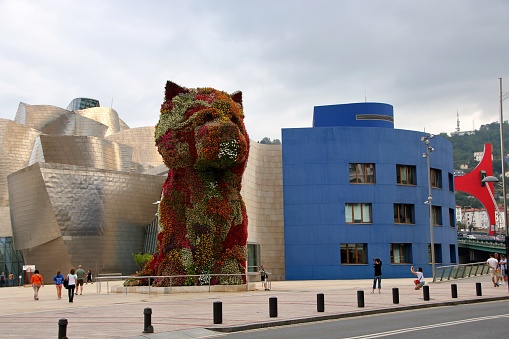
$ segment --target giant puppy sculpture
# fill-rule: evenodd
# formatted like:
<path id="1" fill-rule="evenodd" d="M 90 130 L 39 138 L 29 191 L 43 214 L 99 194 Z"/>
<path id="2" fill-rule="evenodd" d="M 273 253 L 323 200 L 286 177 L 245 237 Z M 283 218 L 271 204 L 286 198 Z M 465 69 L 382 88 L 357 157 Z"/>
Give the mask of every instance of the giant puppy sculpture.
<path id="1" fill-rule="evenodd" d="M 240 194 L 242 175 L 245 169 L 249 148 L 249 139 L 243 122 L 242 93 L 238 92 L 231 95 L 211 88 L 185 89 L 168 80 L 166 86 L 165 99 L 160 111 L 160 119 L 156 127 L 155 139 L 158 150 L 169 170 L 168 177 L 163 187 L 159 208 L 159 229 L 157 251 L 150 262 L 145 266 L 143 275 L 158 275 L 235 274 L 245 273 L 246 263 L 247 222 L 246 208 Z M 211 284 L 238 284 L 245 283 L 245 276 L 212 276 Z M 196 285 L 204 282 L 194 277 L 172 279 L 172 285 Z M 169 279 L 155 279 L 154 286 L 169 286 Z"/>

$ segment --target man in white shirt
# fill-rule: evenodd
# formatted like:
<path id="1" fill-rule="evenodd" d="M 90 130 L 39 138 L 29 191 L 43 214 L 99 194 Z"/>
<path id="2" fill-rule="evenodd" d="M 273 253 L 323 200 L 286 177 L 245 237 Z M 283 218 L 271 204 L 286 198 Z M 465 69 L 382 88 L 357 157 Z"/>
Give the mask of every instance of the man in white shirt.
<path id="1" fill-rule="evenodd" d="M 498 287 L 498 276 L 497 272 L 498 264 L 498 260 L 496 259 L 495 258 L 493 254 L 490 254 L 490 258 L 488 259 L 486 263 L 490 268 L 490 273 L 492 281 L 494 285 L 494 287 Z"/>

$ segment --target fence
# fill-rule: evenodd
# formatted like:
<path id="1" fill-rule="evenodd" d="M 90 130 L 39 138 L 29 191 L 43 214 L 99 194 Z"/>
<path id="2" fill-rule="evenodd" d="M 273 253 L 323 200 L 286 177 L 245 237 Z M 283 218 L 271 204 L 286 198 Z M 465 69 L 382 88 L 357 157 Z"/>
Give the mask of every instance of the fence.
<path id="1" fill-rule="evenodd" d="M 249 289 L 249 277 L 253 275 L 249 273 L 242 273 L 240 274 L 212 274 L 190 275 L 157 276 L 123 276 L 115 274 L 106 275 L 104 274 L 96 277 L 97 288 L 97 293 L 100 293 L 102 289 L 102 283 L 106 282 L 106 289 L 108 294 L 110 290 L 109 285 L 109 281 L 148 280 L 148 285 L 130 286 L 122 286 L 126 294 L 129 292 L 130 288 L 144 288 L 143 292 L 150 294 L 152 289 L 155 292 L 159 288 L 170 288 L 167 291 L 171 293 L 171 288 L 185 288 L 208 287 L 209 294 L 214 286 L 239 286 L 248 291 Z M 231 284 L 214 285 L 210 284 L 212 277 L 226 278 L 226 282 L 230 282 Z M 150 285 L 156 280 L 165 280 L 169 281 L 169 286 L 161 287 L 154 287 Z M 173 285 L 174 280 L 178 278 L 188 281 L 193 280 L 193 285 Z M 239 281 L 246 281 L 246 284 L 234 284 Z"/>
<path id="2" fill-rule="evenodd" d="M 444 266 L 437 267 L 435 270 L 435 276 L 433 280 L 434 282 L 439 281 L 448 281 L 448 280 L 465 278 L 482 275 L 488 274 L 490 269 L 486 262 L 475 262 L 477 263 L 462 264 L 458 265 Z"/>

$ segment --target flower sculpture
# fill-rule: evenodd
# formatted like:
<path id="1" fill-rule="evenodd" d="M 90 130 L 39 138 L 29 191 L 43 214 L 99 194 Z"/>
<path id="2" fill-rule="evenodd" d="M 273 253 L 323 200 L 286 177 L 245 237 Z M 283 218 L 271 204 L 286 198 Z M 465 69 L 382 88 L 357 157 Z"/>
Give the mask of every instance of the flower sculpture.
<path id="1" fill-rule="evenodd" d="M 156 127 L 155 139 L 158 150 L 170 171 L 163 187 L 159 208 L 159 229 L 157 251 L 143 270 L 142 275 L 172 276 L 177 275 L 240 274 L 227 276 L 212 276 L 210 284 L 245 284 L 245 276 L 239 275 L 245 272 L 246 262 L 247 224 L 246 208 L 240 194 L 242 176 L 248 158 L 249 140 L 243 121 L 242 92 L 236 92 L 232 95 L 210 88 L 188 89 L 167 81 L 165 99 L 160 111 L 160 119 Z M 204 281 L 195 277 L 172 278 L 171 285 L 194 285 Z M 154 286 L 168 286 L 171 282 L 166 278 L 155 280 Z"/>

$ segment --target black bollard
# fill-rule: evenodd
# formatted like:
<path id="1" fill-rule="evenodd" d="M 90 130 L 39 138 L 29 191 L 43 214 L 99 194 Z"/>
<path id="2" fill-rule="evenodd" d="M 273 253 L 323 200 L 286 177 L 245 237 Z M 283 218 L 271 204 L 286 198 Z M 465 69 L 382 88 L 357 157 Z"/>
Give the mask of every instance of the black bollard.
<path id="1" fill-rule="evenodd" d="M 221 324 L 222 322 L 222 302 L 218 301 L 214 301 L 216 302 L 213 302 L 213 320 L 214 324 Z"/>
<path id="2" fill-rule="evenodd" d="M 429 301 L 430 299 L 430 297 L 429 286 L 425 285 L 427 286 L 423 286 L 423 295 L 424 301 Z"/>
<path id="3" fill-rule="evenodd" d="M 481 284 L 482 283 L 478 282 L 476 284 L 476 295 L 478 296 L 482 296 L 482 289 Z"/>
<path id="4" fill-rule="evenodd" d="M 324 312 L 324 294 L 322 293 L 318 293 L 317 296 L 317 312 Z"/>
<path id="5" fill-rule="evenodd" d="M 397 288 L 392 288 L 392 294 L 393 300 L 393 304 L 399 304 L 399 289 Z"/>
<path id="6" fill-rule="evenodd" d="M 151 316 L 152 312 L 151 308 L 145 308 L 143 314 L 144 312 L 144 328 L 143 333 L 153 333 L 154 331 L 153 327 L 151 324 Z"/>
<path id="7" fill-rule="evenodd" d="M 275 297 L 270 297 L 269 300 L 269 316 L 272 317 L 276 317 L 278 316 L 277 303 L 277 298 Z"/>
<path id="8" fill-rule="evenodd" d="M 59 329 L 58 332 L 58 339 L 68 339 L 66 335 L 67 329 L 68 320 L 64 318 L 60 318 L 62 319 L 59 319 L 58 324 Z"/>
<path id="9" fill-rule="evenodd" d="M 451 292 L 452 298 L 458 298 L 457 287 L 457 285 L 455 284 L 451 284 Z"/>
<path id="10" fill-rule="evenodd" d="M 365 306 L 364 301 L 364 291 L 360 290 L 362 291 L 357 291 L 357 297 L 358 307 L 363 307 Z"/>

